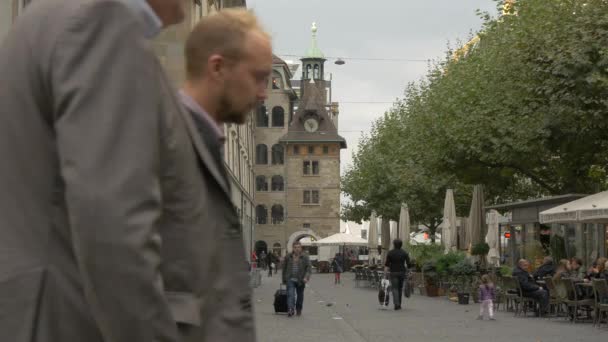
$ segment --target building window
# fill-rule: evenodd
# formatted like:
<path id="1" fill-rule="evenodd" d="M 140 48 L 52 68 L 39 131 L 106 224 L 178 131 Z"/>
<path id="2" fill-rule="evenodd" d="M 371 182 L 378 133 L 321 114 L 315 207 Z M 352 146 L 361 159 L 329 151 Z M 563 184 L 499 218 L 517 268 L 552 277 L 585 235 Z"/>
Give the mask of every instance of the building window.
<path id="1" fill-rule="evenodd" d="M 314 154 L 314 146 L 308 146 L 308 154 Z"/>
<path id="2" fill-rule="evenodd" d="M 273 205 L 271 210 L 272 224 L 276 225 L 278 224 L 282 224 L 284 220 L 284 213 L 283 206 L 278 204 L 274 204 L 276 205 Z"/>
<path id="3" fill-rule="evenodd" d="M 272 148 L 272 164 L 276 165 L 280 165 L 284 164 L 284 149 L 283 145 L 278 144 L 274 144 Z"/>
<path id="4" fill-rule="evenodd" d="M 314 175 L 318 175 L 319 173 L 319 161 L 312 161 L 312 174 Z"/>
<path id="5" fill-rule="evenodd" d="M 293 147 L 293 151 L 294 155 L 298 155 L 299 153 L 299 145 L 294 145 Z"/>
<path id="6" fill-rule="evenodd" d="M 260 165 L 264 165 L 268 164 L 268 153 L 267 146 L 263 144 L 258 144 L 256 147 L 256 164 Z"/>
<path id="7" fill-rule="evenodd" d="M 310 64 L 306 66 L 305 79 L 309 80 L 310 79 L 312 66 Z"/>
<path id="8" fill-rule="evenodd" d="M 256 205 L 256 210 L 257 224 L 267 224 L 267 208 L 263 205 L 258 205 L 257 207 Z"/>
<path id="9" fill-rule="evenodd" d="M 274 106 L 272 110 L 272 127 L 284 127 L 284 117 L 285 117 L 284 113 L 284 109 L 280 106 Z"/>
<path id="10" fill-rule="evenodd" d="M 283 89 L 283 85 L 282 78 L 281 74 L 277 71 L 273 71 L 272 80 L 272 89 L 276 90 Z"/>
<path id="11" fill-rule="evenodd" d="M 309 161 L 303 161 L 303 173 L 304 175 L 308 175 L 310 174 L 310 170 L 311 162 Z"/>
<path id="12" fill-rule="evenodd" d="M 319 195 L 319 191 L 317 190 L 304 190 L 303 195 L 303 203 L 306 204 L 319 204 L 320 200 Z"/>
<path id="13" fill-rule="evenodd" d="M 262 104 L 258 107 L 257 116 L 257 127 L 268 127 L 269 125 L 269 118 L 266 106 Z"/>
<path id="14" fill-rule="evenodd" d="M 323 146 L 323 154 L 329 154 L 329 147 L 327 146 Z"/>
<path id="15" fill-rule="evenodd" d="M 268 191 L 268 183 L 266 177 L 262 175 L 258 175 L 260 176 L 256 176 L 256 191 Z"/>
<path id="16" fill-rule="evenodd" d="M 321 78 L 320 75 L 320 69 L 319 65 L 315 65 L 314 68 L 314 72 L 313 77 L 316 81 L 317 80 Z"/>
<path id="17" fill-rule="evenodd" d="M 273 176 L 271 181 L 272 183 L 271 190 L 274 191 L 284 191 L 284 182 L 283 177 L 279 175 L 274 175 L 276 176 Z"/>
<path id="18" fill-rule="evenodd" d="M 303 228 L 306 229 L 310 229 L 311 226 L 310 223 L 303 223 Z"/>
<path id="19" fill-rule="evenodd" d="M 320 171 L 320 166 L 319 161 L 312 161 L 306 160 L 304 161 L 303 162 L 303 174 L 306 175 L 319 175 Z"/>

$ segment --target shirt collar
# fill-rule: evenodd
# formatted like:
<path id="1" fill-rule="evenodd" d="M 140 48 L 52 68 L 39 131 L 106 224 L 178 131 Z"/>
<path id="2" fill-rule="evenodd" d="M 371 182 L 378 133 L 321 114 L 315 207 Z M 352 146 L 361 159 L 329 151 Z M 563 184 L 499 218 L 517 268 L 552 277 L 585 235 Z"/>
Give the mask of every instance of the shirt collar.
<path id="1" fill-rule="evenodd" d="M 207 122 L 211 127 L 217 138 L 222 144 L 225 140 L 223 125 L 219 124 L 189 95 L 184 91 L 180 89 L 179 93 L 181 101 L 184 106 Z"/>
<path id="2" fill-rule="evenodd" d="M 144 27 L 144 34 L 146 38 L 150 39 L 155 37 L 161 32 L 163 25 L 162 21 L 148 3 L 147 0 L 122 0 L 138 17 L 141 21 Z"/>

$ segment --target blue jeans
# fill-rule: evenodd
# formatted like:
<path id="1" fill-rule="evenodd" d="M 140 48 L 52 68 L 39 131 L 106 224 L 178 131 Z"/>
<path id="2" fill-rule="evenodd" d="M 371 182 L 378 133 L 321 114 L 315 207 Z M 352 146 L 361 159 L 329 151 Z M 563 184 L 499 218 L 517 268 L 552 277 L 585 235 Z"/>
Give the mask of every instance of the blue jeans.
<path id="1" fill-rule="evenodd" d="M 288 310 L 292 312 L 294 311 L 294 306 L 297 311 L 301 311 L 303 306 L 304 292 L 305 284 L 297 281 L 288 280 L 287 284 L 288 306 Z"/>

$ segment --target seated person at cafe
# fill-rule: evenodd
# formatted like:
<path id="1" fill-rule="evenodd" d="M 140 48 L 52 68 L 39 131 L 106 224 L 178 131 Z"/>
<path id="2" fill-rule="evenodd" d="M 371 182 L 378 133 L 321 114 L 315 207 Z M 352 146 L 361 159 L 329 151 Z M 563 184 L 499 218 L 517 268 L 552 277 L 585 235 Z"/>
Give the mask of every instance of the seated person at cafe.
<path id="1" fill-rule="evenodd" d="M 512 276 L 518 280 L 522 291 L 522 296 L 534 299 L 539 305 L 541 314 L 546 314 L 549 302 L 549 295 L 547 291 L 536 284 L 533 277 L 529 272 L 530 264 L 526 259 L 520 259 L 516 267 L 513 271 Z"/>
<path id="2" fill-rule="evenodd" d="M 599 279 L 604 277 L 604 274 L 606 269 L 605 265 L 608 260 L 607 258 L 601 257 L 596 260 L 591 268 L 588 273 L 587 278 L 592 279 Z"/>
<path id="3" fill-rule="evenodd" d="M 556 271 L 554 276 L 553 277 L 553 281 L 555 282 L 559 281 L 563 278 L 569 278 L 570 276 L 570 262 L 566 259 L 562 259 L 559 263 Z"/>
<path id="4" fill-rule="evenodd" d="M 555 265 L 551 256 L 546 256 L 543 261 L 543 264 L 538 268 L 534 274 L 534 279 L 539 280 L 541 280 L 548 276 L 552 277 L 553 276 L 554 276 L 556 270 Z"/>
<path id="5" fill-rule="evenodd" d="M 584 274 L 582 266 L 582 261 L 580 258 L 574 257 L 570 259 L 570 268 L 569 277 L 571 278 L 580 279 L 584 278 Z"/>

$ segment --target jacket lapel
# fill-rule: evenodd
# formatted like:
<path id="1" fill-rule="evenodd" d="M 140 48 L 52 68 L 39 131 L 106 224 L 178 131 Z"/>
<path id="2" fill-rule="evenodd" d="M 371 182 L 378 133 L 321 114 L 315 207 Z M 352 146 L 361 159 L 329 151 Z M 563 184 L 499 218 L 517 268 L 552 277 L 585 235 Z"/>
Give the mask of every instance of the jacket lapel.
<path id="1" fill-rule="evenodd" d="M 197 129 L 189 110 L 180 105 L 181 110 L 180 111 L 186 125 L 187 129 L 197 153 L 203 164 L 204 164 L 225 193 L 230 196 L 229 186 L 227 182 L 227 178 L 222 175 L 226 174 L 219 168 L 224 167 L 221 163 L 218 165 L 206 145 L 202 142 L 199 131 Z"/>

